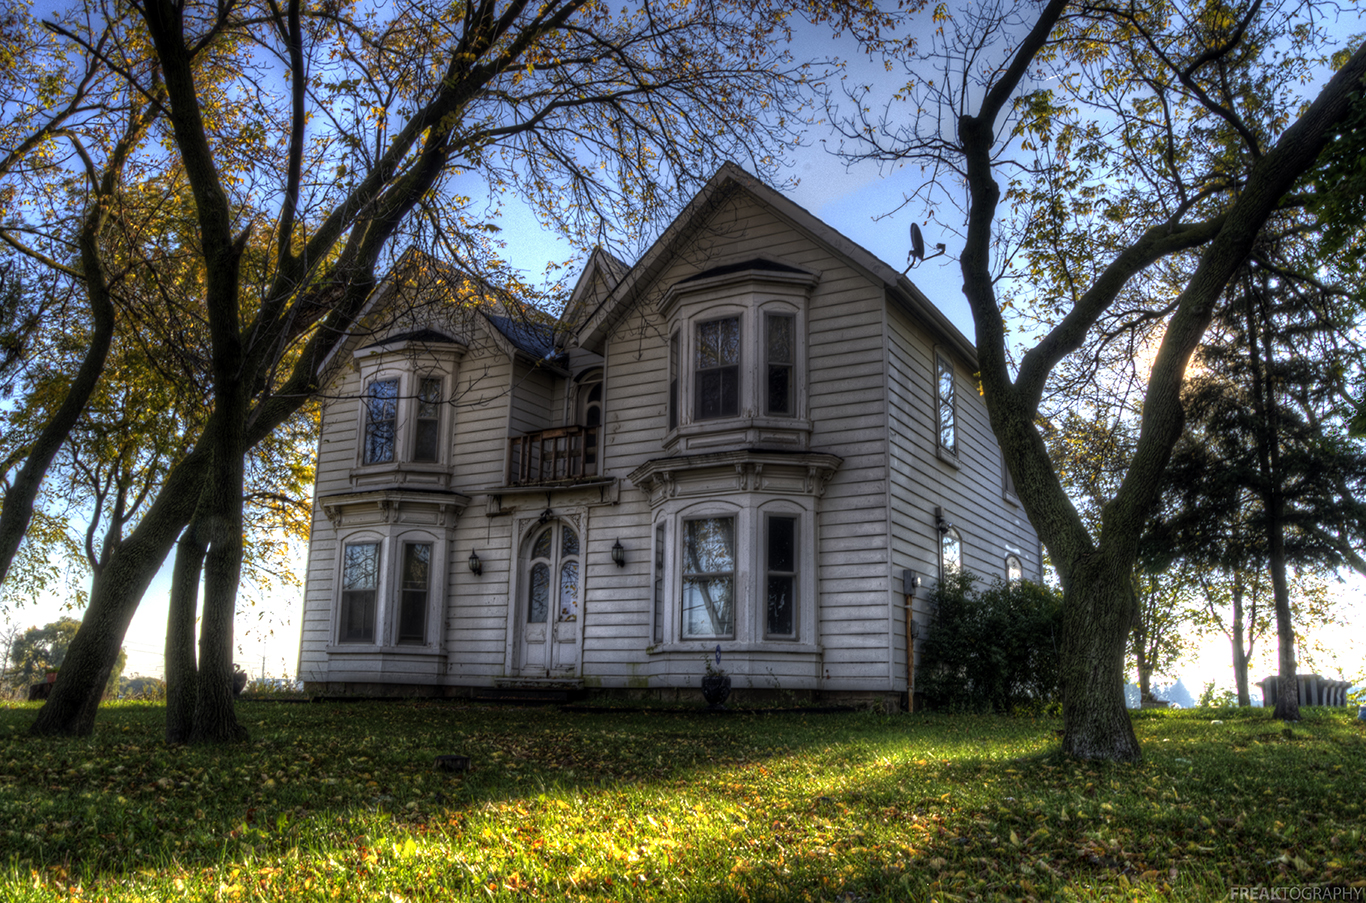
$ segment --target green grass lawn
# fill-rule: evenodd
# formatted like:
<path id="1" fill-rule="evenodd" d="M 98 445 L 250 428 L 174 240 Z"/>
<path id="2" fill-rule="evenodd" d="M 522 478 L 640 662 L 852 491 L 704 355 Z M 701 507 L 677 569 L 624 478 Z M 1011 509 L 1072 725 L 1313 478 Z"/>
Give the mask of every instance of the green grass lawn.
<path id="1" fill-rule="evenodd" d="M 1345 711 L 1306 710 L 1305 721 L 1288 729 L 1259 709 L 1142 713 L 1134 720 L 1147 757 L 1140 766 L 1087 766 L 1056 758 L 1058 720 L 856 714 L 706 715 L 678 710 L 603 714 L 422 702 L 286 704 L 249 701 L 238 706 L 253 742 L 225 749 L 166 748 L 161 706 L 125 702 L 102 709 L 94 738 L 57 742 L 28 739 L 34 704 L 0 709 L 0 900 L 614 900 L 897 901 L 938 899 L 1228 900 L 1237 885 L 1334 887 L 1348 899 L 1366 899 L 1366 729 Z M 474 770 L 455 776 L 432 768 L 438 753 L 470 754 Z"/>

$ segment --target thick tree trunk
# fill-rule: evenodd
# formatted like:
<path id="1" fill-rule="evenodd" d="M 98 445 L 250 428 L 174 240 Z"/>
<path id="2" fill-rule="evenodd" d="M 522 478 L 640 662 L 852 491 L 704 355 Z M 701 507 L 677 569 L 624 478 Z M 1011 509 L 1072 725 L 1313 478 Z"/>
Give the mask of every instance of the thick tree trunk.
<path id="1" fill-rule="evenodd" d="M 65 658 L 55 687 L 31 728 L 33 735 L 84 736 L 91 734 L 100 696 L 116 661 L 126 630 L 146 589 L 193 512 L 205 471 L 203 455 L 193 454 L 173 468 L 155 502 L 132 533 L 116 549 L 101 572 L 93 579 L 89 605 Z"/>
<path id="2" fill-rule="evenodd" d="M 211 540 L 204 562 L 205 599 L 200 631 L 199 653 L 200 667 L 196 690 L 194 721 L 190 736 L 191 743 L 224 743 L 247 739 L 247 732 L 236 720 L 233 693 L 233 632 L 236 600 L 242 560 L 242 521 L 243 471 L 240 432 L 236 442 L 231 442 L 220 459 L 216 456 L 211 494 L 213 501 L 208 530 Z"/>
<path id="3" fill-rule="evenodd" d="M 1274 717 L 1280 720 L 1293 722 L 1300 720 L 1298 684 L 1295 656 L 1295 636 L 1289 602 L 1283 533 L 1278 529 L 1272 537 L 1271 562 L 1278 641 L 1278 667 L 1277 696 Z"/>
<path id="4" fill-rule="evenodd" d="M 1146 632 L 1141 623 L 1133 627 L 1133 639 L 1140 692 L 1140 703 L 1151 701 L 1150 681 L 1152 669 L 1148 662 L 1146 654 Z"/>
<path id="5" fill-rule="evenodd" d="M 1063 751 L 1077 758 L 1136 762 L 1142 756 L 1125 704 L 1123 688 L 1126 644 L 1135 614 L 1135 603 L 1128 572 L 1094 552 L 1081 562 L 1066 582 L 1062 659 L 1062 686 L 1064 725 Z"/>
<path id="6" fill-rule="evenodd" d="M 167 688 L 166 739 L 169 744 L 186 743 L 190 738 L 196 701 L 197 667 L 195 652 L 195 628 L 199 583 L 206 550 L 198 535 L 199 524 L 196 518 L 189 525 L 178 543 L 172 581 L 167 630 L 165 661 Z"/>

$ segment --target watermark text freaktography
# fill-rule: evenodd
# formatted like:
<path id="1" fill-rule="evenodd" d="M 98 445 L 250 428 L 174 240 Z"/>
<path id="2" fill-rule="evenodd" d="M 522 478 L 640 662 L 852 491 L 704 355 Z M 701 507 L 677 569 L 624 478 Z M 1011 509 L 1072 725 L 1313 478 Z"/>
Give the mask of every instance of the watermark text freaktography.
<path id="1" fill-rule="evenodd" d="M 1366 901 L 1366 888 L 1341 885 L 1310 885 L 1288 886 L 1251 885 L 1247 886 L 1232 886 L 1229 899 L 1233 901 L 1292 901 L 1296 903 L 1300 901 Z"/>

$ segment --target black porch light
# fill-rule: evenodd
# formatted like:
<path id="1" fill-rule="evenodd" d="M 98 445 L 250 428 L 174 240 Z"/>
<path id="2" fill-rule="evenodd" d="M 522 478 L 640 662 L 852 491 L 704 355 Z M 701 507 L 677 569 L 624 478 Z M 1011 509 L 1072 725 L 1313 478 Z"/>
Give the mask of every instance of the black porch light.
<path id="1" fill-rule="evenodd" d="M 476 551 L 472 550 L 468 562 L 469 569 L 473 574 L 477 576 L 482 574 L 482 563 Z"/>
<path id="2" fill-rule="evenodd" d="M 625 561 L 624 549 L 618 538 L 611 550 L 611 558 L 618 567 L 624 567 Z"/>

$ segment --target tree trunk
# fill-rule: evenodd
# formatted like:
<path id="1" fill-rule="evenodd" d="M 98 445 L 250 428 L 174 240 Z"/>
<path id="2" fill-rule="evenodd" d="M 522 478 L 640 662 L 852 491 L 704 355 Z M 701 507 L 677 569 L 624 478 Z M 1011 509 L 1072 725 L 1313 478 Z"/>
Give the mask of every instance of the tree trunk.
<path id="1" fill-rule="evenodd" d="M 197 518 L 192 520 L 178 542 L 172 581 L 167 629 L 165 662 L 167 689 L 166 740 L 170 744 L 186 743 L 190 738 L 196 701 L 197 668 L 194 645 L 199 582 L 206 550 L 198 535 L 200 526 Z"/>
<path id="2" fill-rule="evenodd" d="M 1152 669 L 1148 663 L 1146 652 L 1146 631 L 1140 622 L 1133 629 L 1133 639 L 1140 692 L 1140 704 L 1151 700 L 1150 681 Z"/>
<path id="3" fill-rule="evenodd" d="M 1232 593 L 1232 623 L 1231 636 L 1233 664 L 1237 697 L 1237 703 L 1240 707 L 1251 706 L 1248 678 L 1248 651 L 1245 644 L 1245 628 L 1241 580 L 1235 577 Z"/>
<path id="4" fill-rule="evenodd" d="M 1127 640 L 1134 620 L 1135 604 L 1129 573 L 1094 552 L 1083 559 L 1065 584 L 1065 610 L 1061 661 L 1064 725 L 1063 752 L 1076 758 L 1136 762 L 1142 756 L 1124 701 L 1125 652 Z"/>
<path id="5" fill-rule="evenodd" d="M 29 731 L 37 736 L 87 736 L 92 732 L 99 699 L 115 663 L 128 626 L 145 591 L 192 514 L 206 470 L 204 455 L 192 453 L 170 472 L 157 499 L 134 530 L 115 550 L 101 572 L 93 578 L 88 609 L 67 653 L 53 691 Z"/>
<path id="6" fill-rule="evenodd" d="M 221 743 L 245 740 L 248 734 L 235 717 L 233 686 L 233 632 L 237 591 L 242 559 L 242 512 L 243 468 L 240 441 L 231 444 L 221 457 L 216 455 L 213 484 L 209 491 L 214 498 L 209 532 L 212 536 L 204 562 L 205 596 L 199 643 L 200 670 L 197 682 L 194 721 L 190 736 L 191 743 Z"/>

